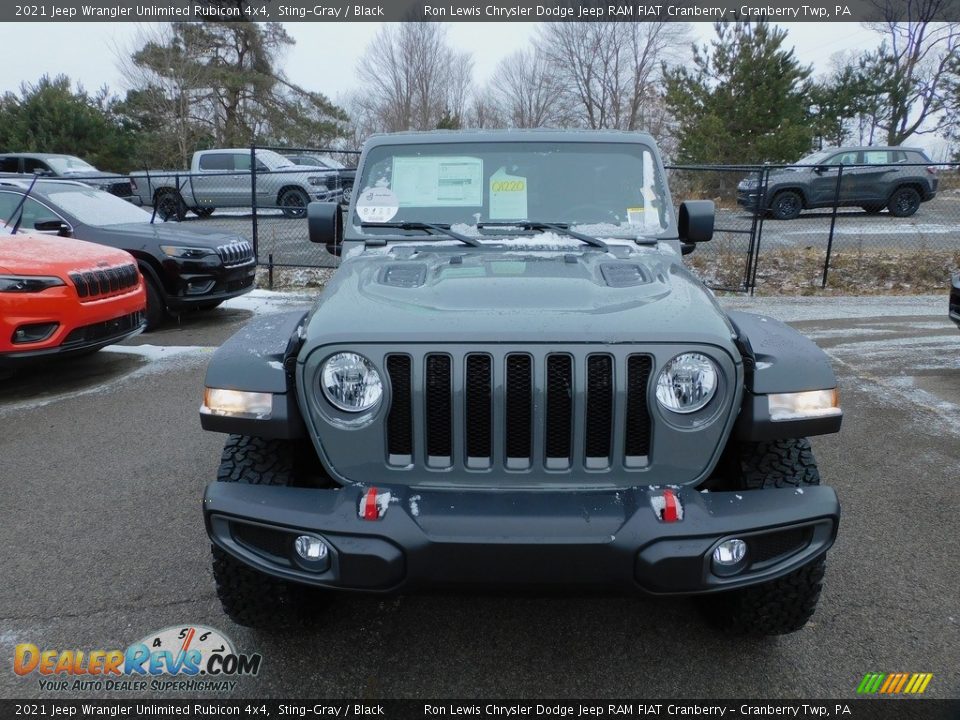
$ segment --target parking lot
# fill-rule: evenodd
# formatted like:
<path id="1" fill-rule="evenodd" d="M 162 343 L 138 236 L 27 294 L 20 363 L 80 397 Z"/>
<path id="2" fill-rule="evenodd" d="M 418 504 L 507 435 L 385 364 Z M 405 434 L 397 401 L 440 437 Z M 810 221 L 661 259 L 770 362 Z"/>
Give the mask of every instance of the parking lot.
<path id="1" fill-rule="evenodd" d="M 255 313 L 303 306 L 309 299 L 259 292 L 81 360 L 43 368 L 0 383 L 0 456 L 2 463 L 0 542 L 4 548 L 0 606 L 0 697 L 43 697 L 35 675 L 20 679 L 9 670 L 15 644 L 30 642 L 44 649 L 121 649 L 156 629 L 195 622 L 223 630 L 241 651 L 263 654 L 262 673 L 240 681 L 232 696 L 369 698 L 396 697 L 850 697 L 866 672 L 933 672 L 928 697 L 960 697 L 960 518 L 960 332 L 946 318 L 946 295 L 927 298 L 735 298 L 723 301 L 727 306 L 769 314 L 792 323 L 828 351 L 840 379 L 846 419 L 840 436 L 813 439 L 823 478 L 838 489 L 844 512 L 837 544 L 829 556 L 825 591 L 815 619 L 798 634 L 771 640 L 730 639 L 705 627 L 690 600 L 591 596 L 510 596 L 340 597 L 305 631 L 273 634 L 236 627 L 222 614 L 214 592 L 200 506 L 202 487 L 214 478 L 223 437 L 201 432 L 198 416 L 204 369 L 212 351 Z"/>

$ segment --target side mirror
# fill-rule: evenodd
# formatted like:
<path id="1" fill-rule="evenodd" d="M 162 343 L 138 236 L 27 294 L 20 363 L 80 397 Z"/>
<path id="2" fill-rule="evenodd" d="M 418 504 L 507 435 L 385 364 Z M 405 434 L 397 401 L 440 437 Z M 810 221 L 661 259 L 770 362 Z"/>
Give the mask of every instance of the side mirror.
<path id="1" fill-rule="evenodd" d="M 825 165 L 819 165 L 814 168 L 814 172 L 817 174 L 822 174 L 828 171 L 829 167 Z"/>
<path id="2" fill-rule="evenodd" d="M 325 244 L 328 253 L 336 256 L 340 255 L 342 239 L 342 217 L 340 204 L 336 202 L 310 202 L 307 207 L 307 215 L 309 239 L 312 243 Z"/>
<path id="3" fill-rule="evenodd" d="M 715 212 L 714 202 L 709 200 L 690 200 L 682 203 L 679 208 L 678 225 L 678 233 L 681 244 L 691 244 L 710 241 L 714 233 Z"/>
<path id="4" fill-rule="evenodd" d="M 66 223 L 58 219 L 52 219 L 50 220 L 42 220 L 34 222 L 34 229 L 41 232 L 56 232 L 58 236 L 65 237 L 70 237 L 72 233 L 71 227 Z"/>

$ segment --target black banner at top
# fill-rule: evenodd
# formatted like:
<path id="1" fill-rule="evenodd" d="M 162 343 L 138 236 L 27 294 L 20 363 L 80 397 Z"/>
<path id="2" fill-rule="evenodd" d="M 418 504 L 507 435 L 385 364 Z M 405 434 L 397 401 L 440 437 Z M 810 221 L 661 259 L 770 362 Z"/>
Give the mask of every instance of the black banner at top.
<path id="1" fill-rule="evenodd" d="M 615 0 L 395 0 L 199 0 L 40 0 L 36 2 L 0 2 L 0 21 L 7 22 L 144 22 L 220 20 L 229 21 L 276 22 L 303 21 L 336 22 L 399 21 L 478 22 L 612 21 L 633 22 L 678 21 L 683 22 L 718 21 L 826 22 L 907 21 L 919 19 L 910 15 L 920 7 L 936 21 L 960 21 L 960 0 L 833 0 Z"/>

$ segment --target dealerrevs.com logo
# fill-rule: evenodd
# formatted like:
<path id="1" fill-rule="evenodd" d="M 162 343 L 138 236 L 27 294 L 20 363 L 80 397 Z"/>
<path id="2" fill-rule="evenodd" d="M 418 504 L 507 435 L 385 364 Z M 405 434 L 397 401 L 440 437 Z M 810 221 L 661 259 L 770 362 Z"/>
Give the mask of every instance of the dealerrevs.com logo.
<path id="1" fill-rule="evenodd" d="M 226 692 L 234 690 L 240 677 L 258 675 L 263 660 L 260 654 L 238 653 L 230 639 L 218 630 L 200 625 L 170 626 L 147 636 L 122 650 L 43 649 L 32 643 L 17 644 L 14 654 L 14 672 L 20 676 L 38 676 L 39 688 L 44 691 L 143 691 Z"/>

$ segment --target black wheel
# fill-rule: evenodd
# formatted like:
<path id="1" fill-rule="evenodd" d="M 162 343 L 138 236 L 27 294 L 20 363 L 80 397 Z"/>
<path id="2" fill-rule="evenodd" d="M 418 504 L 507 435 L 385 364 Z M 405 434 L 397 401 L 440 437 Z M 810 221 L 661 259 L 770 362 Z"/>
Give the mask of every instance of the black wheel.
<path id="1" fill-rule="evenodd" d="M 203 311 L 207 311 L 212 310 L 220 306 L 224 300 L 214 301 L 199 304 L 197 307 L 198 310 Z"/>
<path id="2" fill-rule="evenodd" d="M 199 208 L 191 208 L 192 212 L 201 218 L 205 218 L 211 216 L 215 212 L 216 208 L 208 207 L 201 207 Z"/>
<path id="3" fill-rule="evenodd" d="M 884 205 L 881 203 L 873 203 L 861 206 L 864 211 L 869 214 L 878 214 L 884 209 Z"/>
<path id="4" fill-rule="evenodd" d="M 155 330 L 162 325 L 167 316 L 166 306 L 161 293 L 152 279 L 143 272 L 146 289 L 147 302 L 146 305 L 146 323 L 145 332 L 150 332 Z"/>
<path id="5" fill-rule="evenodd" d="M 741 635 L 779 635 L 797 631 L 804 627 L 814 613 L 820 596 L 825 567 L 825 557 L 821 556 L 785 576 L 756 586 L 704 596 L 698 599 L 701 610 L 711 624 L 726 632 Z M 819 473 L 808 439 L 792 439 L 741 444 L 733 461 L 739 475 L 738 486 L 745 491 L 761 491 L 768 488 L 799 487 L 821 484 Z"/>
<path id="6" fill-rule="evenodd" d="M 902 187 L 895 191 L 888 202 L 887 207 L 892 215 L 896 217 L 909 217 L 916 213 L 919 208 L 921 201 L 921 197 L 918 191 L 912 187 Z"/>
<path id="7" fill-rule="evenodd" d="M 308 612 L 315 617 L 320 612 L 325 594 L 320 591 L 286 582 L 261 573 L 238 561 L 218 547 L 212 545 L 213 573 L 218 596 L 224 611 L 235 623 L 252 628 L 282 628 L 294 625 L 306 618 Z M 238 482 L 262 485 L 288 486 L 294 484 L 298 452 L 296 446 L 290 441 L 231 435 L 225 444 L 217 477 L 218 482 Z"/>
<path id="8" fill-rule="evenodd" d="M 353 190 L 353 184 L 344 184 L 343 186 L 341 198 L 340 203 L 343 205 L 347 205 L 351 202 Z"/>
<path id="9" fill-rule="evenodd" d="M 770 209 L 771 216 L 775 219 L 780 220 L 791 220 L 797 218 L 800 214 L 803 207 L 803 200 L 799 193 L 792 191 L 784 191 L 777 194 L 773 199 Z"/>
<path id="10" fill-rule="evenodd" d="M 309 201 L 309 197 L 303 190 L 296 188 L 287 188 L 281 192 L 278 198 L 278 205 L 282 210 L 284 215 L 289 218 L 301 218 L 306 216 L 306 208 Z"/>
<path id="11" fill-rule="evenodd" d="M 161 190 L 156 194 L 154 203 L 157 215 L 164 221 L 172 219 L 179 221 L 185 220 L 187 208 L 179 193 L 174 190 Z"/>

